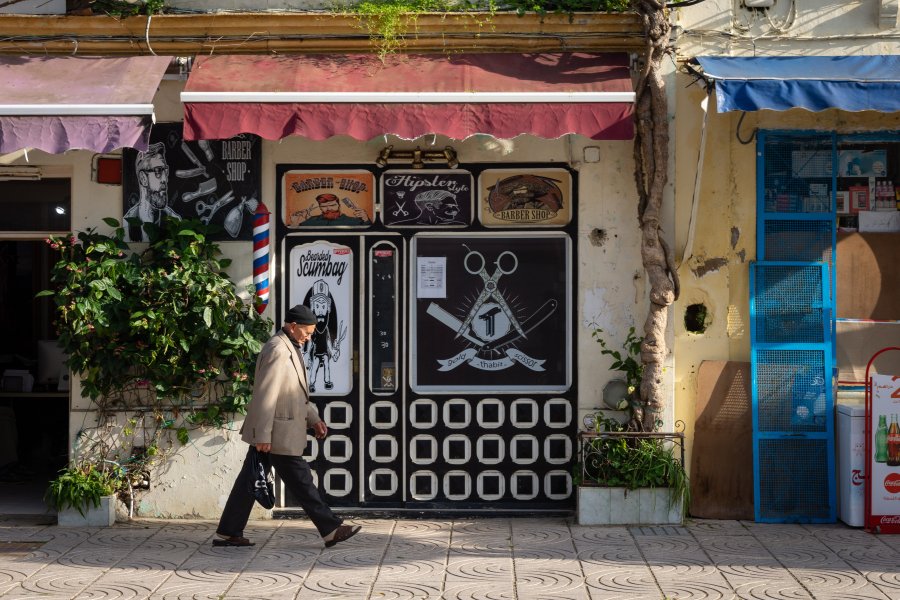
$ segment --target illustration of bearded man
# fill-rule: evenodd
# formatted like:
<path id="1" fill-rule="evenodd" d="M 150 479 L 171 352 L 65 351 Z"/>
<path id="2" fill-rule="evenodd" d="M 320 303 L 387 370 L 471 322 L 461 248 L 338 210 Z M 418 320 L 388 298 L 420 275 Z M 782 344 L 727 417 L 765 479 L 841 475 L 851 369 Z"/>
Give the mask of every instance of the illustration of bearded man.
<path id="1" fill-rule="evenodd" d="M 339 345 L 335 344 L 328 326 L 332 316 L 332 301 L 327 283 L 321 279 L 314 282 L 310 299 L 310 306 L 316 316 L 317 324 L 308 344 L 307 359 L 310 393 L 315 392 L 320 369 L 324 369 L 324 390 L 330 390 L 334 388 L 331 377 L 331 360 L 339 361 L 340 353 Z"/>
<path id="2" fill-rule="evenodd" d="M 145 223 L 159 224 L 164 216 L 180 219 L 180 215 L 169 207 L 168 187 L 169 169 L 165 154 L 165 146 L 162 142 L 151 144 L 146 152 L 139 152 L 135 164 L 135 168 L 139 189 L 139 197 L 136 202 L 124 215 L 125 221 L 136 218 Z M 145 233 L 140 225 L 129 223 L 126 229 L 126 241 L 147 241 Z"/>

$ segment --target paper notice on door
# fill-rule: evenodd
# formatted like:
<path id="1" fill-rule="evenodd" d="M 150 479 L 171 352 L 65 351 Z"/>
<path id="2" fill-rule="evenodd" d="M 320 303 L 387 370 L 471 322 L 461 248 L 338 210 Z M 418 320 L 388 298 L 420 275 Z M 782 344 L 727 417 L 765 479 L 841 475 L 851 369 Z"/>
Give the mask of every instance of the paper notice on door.
<path id="1" fill-rule="evenodd" d="M 417 257 L 417 298 L 446 298 L 446 257 Z"/>

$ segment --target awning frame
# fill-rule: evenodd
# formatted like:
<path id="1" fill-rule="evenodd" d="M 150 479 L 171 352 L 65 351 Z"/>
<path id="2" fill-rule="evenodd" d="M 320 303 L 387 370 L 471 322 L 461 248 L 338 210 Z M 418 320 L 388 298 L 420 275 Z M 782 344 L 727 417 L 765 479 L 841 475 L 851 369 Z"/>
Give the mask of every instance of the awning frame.
<path id="1" fill-rule="evenodd" d="M 154 115 L 154 108 L 152 104 L 27 104 L 0 104 L 0 116 L 52 116 L 63 115 L 68 116 L 123 115 L 133 116 L 138 115 Z"/>
<path id="2" fill-rule="evenodd" d="M 298 103 L 409 104 L 452 103 L 456 102 L 473 103 L 601 103 L 634 102 L 635 92 L 544 92 L 540 93 L 522 92 L 344 92 L 337 94 L 329 92 L 183 92 L 181 96 L 182 102 L 197 102 Z"/>
<path id="3" fill-rule="evenodd" d="M 849 56 L 696 56 L 685 64 L 689 72 L 705 82 L 709 94 L 715 88 L 717 112 L 770 110 L 781 111 L 798 108 L 814 112 L 833 109 L 851 112 L 874 111 L 886 113 L 900 112 L 900 55 L 853 55 Z"/>

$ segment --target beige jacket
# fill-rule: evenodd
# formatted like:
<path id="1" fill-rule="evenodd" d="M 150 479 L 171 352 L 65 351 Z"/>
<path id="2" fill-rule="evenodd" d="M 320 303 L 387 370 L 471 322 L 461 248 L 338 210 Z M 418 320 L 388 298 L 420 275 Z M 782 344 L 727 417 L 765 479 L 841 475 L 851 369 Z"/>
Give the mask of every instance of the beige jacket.
<path id="1" fill-rule="evenodd" d="M 322 420 L 314 403 L 310 402 L 306 369 L 293 344 L 283 331 L 279 331 L 263 347 L 257 359 L 253 394 L 241 432 L 243 441 L 249 444 L 272 443 L 271 453 L 276 454 L 300 456 L 305 452 L 307 441 L 307 429 Z"/>

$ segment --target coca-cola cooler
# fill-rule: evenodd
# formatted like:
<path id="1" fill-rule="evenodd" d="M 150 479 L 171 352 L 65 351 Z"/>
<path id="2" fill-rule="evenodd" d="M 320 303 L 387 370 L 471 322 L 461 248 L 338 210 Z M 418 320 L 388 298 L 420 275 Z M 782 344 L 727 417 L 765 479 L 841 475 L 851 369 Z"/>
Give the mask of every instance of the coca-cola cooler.
<path id="1" fill-rule="evenodd" d="M 836 404 L 836 406 L 837 416 L 837 472 L 839 507 L 839 518 L 848 525 L 861 528 L 865 523 L 865 473 L 866 469 L 865 444 L 865 404 Z"/>

